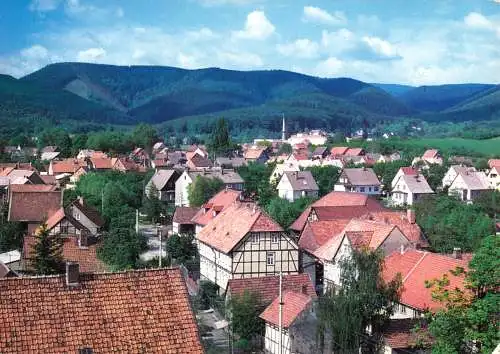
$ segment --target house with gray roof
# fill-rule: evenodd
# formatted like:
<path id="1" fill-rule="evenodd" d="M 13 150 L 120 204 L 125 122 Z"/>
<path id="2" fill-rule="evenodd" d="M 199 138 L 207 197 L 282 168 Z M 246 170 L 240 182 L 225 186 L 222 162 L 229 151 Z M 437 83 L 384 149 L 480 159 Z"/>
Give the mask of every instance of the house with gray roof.
<path id="1" fill-rule="evenodd" d="M 293 171 L 289 172 L 285 172 L 281 178 L 277 186 L 278 194 L 280 198 L 286 199 L 291 202 L 292 202 L 303 197 L 310 197 L 317 198 L 318 196 L 319 188 L 311 172 L 309 171 Z"/>
<path id="2" fill-rule="evenodd" d="M 481 194 L 491 192 L 493 189 L 485 173 L 477 171 L 466 171 L 462 173 L 459 173 L 450 185 L 448 191 L 448 195 L 458 196 L 459 199 L 466 202 L 472 203 L 474 199 L 480 196 Z"/>
<path id="3" fill-rule="evenodd" d="M 433 194 L 434 192 L 423 175 L 419 174 L 402 174 L 395 183 L 391 193 L 391 202 L 395 205 L 412 205 L 420 200 L 424 197 L 428 195 Z"/>
<path id="4" fill-rule="evenodd" d="M 370 168 L 345 168 L 342 172 L 337 182 L 334 187 L 334 191 L 339 191 L 363 193 L 369 195 L 381 195 L 381 183 L 374 171 Z"/>
<path id="5" fill-rule="evenodd" d="M 146 195 L 150 198 L 153 198 L 152 191 L 152 186 L 154 186 L 158 192 L 156 196 L 158 199 L 164 202 L 175 202 L 175 184 L 180 175 L 176 170 L 170 169 L 165 170 L 157 170 L 150 180 L 147 184 L 145 190 Z"/>

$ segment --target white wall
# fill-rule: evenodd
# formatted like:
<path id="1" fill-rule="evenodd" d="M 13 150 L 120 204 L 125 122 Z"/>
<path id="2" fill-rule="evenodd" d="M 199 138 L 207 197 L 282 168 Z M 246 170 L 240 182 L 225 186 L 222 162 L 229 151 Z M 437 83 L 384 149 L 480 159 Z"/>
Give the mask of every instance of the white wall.
<path id="1" fill-rule="evenodd" d="M 332 285 L 339 286 L 341 282 L 340 280 L 341 270 L 339 263 L 342 259 L 345 259 L 351 257 L 351 246 L 349 241 L 347 237 L 344 237 L 342 241 L 341 245 L 334 259 L 332 260 L 324 260 L 324 281 L 323 288 L 326 293 L 327 287 Z"/>
<path id="2" fill-rule="evenodd" d="M 266 353 L 275 354 L 280 354 L 279 347 L 279 329 L 270 323 L 266 323 L 265 330 L 265 346 Z M 282 354 L 291 354 L 291 347 L 290 340 L 289 331 L 283 328 L 282 335 Z"/>
<path id="3" fill-rule="evenodd" d="M 188 187 L 192 182 L 191 178 L 190 177 L 187 172 L 184 172 L 176 182 L 175 185 L 175 206 L 188 206 L 189 208 L 188 191 Z"/>

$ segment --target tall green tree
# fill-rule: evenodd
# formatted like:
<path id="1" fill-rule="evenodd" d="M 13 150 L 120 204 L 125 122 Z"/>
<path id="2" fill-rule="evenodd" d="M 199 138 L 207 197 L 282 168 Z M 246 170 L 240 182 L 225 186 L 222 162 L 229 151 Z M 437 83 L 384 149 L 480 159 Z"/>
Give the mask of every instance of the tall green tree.
<path id="1" fill-rule="evenodd" d="M 169 255 L 179 263 L 183 263 L 196 257 L 197 253 L 197 248 L 194 242 L 194 235 L 184 235 L 172 234 L 167 240 L 167 251 Z"/>
<path id="2" fill-rule="evenodd" d="M 327 194 L 332 191 L 333 191 L 335 183 L 336 183 L 340 174 L 340 168 L 333 166 L 313 166 L 305 169 L 310 171 L 319 187 L 319 196 L 321 197 Z"/>
<path id="3" fill-rule="evenodd" d="M 36 274 L 43 275 L 59 274 L 63 271 L 64 265 L 62 255 L 63 240 L 61 238 L 59 234 L 51 234 L 47 228 L 47 226 L 44 222 L 40 227 L 35 234 L 36 240 L 34 247 L 34 254 L 31 260 L 31 265 L 36 273 Z"/>
<path id="4" fill-rule="evenodd" d="M 236 296 L 232 297 L 229 303 L 229 307 L 231 316 L 231 324 L 233 333 L 240 337 L 240 339 L 244 339 L 248 341 L 252 339 L 257 335 L 262 335 L 264 330 L 264 322 L 259 316 L 262 311 L 262 307 L 257 293 L 246 291 L 240 296 Z"/>
<path id="5" fill-rule="evenodd" d="M 148 124 L 142 123 L 135 127 L 131 135 L 131 139 L 135 145 L 144 148 L 147 152 L 151 153 L 153 145 L 158 138 L 158 134 L 156 129 L 152 126 Z"/>
<path id="6" fill-rule="evenodd" d="M 154 183 L 150 183 L 148 187 L 148 191 L 144 196 L 143 209 L 149 220 L 150 220 L 154 223 L 158 221 L 161 215 L 161 214 L 165 212 L 165 208 L 163 204 L 159 199 L 159 192 Z"/>
<path id="7" fill-rule="evenodd" d="M 195 180 L 188 186 L 188 199 L 191 207 L 199 207 L 209 200 L 213 196 L 221 190 L 224 186 L 223 181 L 218 178 L 212 178 L 201 176 L 197 176 Z"/>
<path id="8" fill-rule="evenodd" d="M 469 264 L 469 272 L 464 276 L 467 290 L 453 289 L 448 289 L 449 281 L 445 274 L 441 279 L 430 280 L 430 284 L 433 288 L 433 297 L 444 303 L 444 308 L 436 313 L 429 313 L 431 321 L 429 328 L 436 341 L 432 350 L 434 354 L 471 353 L 475 352 L 487 354 L 491 353 L 500 341 L 500 330 L 498 316 L 498 310 L 500 306 L 500 295 L 498 291 L 500 284 L 500 238 L 495 235 L 485 238 Z M 464 270 L 449 270 L 455 274 Z"/>
<path id="9" fill-rule="evenodd" d="M 209 147 L 216 155 L 225 155 L 229 153 L 231 149 L 232 145 L 230 137 L 229 129 L 227 121 L 223 118 L 220 118 L 216 123 L 214 127 L 210 138 Z"/>
<path id="10" fill-rule="evenodd" d="M 393 312 L 395 304 L 398 302 L 401 285 L 401 281 L 398 277 L 387 284 L 382 278 L 383 257 L 381 253 L 364 250 L 360 251 L 354 251 L 351 257 L 347 257 L 340 261 L 341 285 L 338 289 L 330 289 L 324 297 L 320 298 L 318 311 L 320 339 L 322 333 L 329 332 L 332 342 L 332 346 L 336 353 L 355 353 L 362 347 L 373 353 L 377 352 L 378 346 L 381 342 L 383 329 Z M 368 326 L 372 327 L 371 332 L 367 331 Z"/>
<path id="11" fill-rule="evenodd" d="M 0 216 L 0 218 L 4 219 L 0 222 L 0 253 L 7 252 L 16 249 L 20 249 L 22 246 L 24 231 L 21 223 L 13 222 L 6 222 L 6 216 Z"/>
<path id="12" fill-rule="evenodd" d="M 279 223 L 283 228 L 287 229 L 300 215 L 307 207 L 316 200 L 312 198 L 301 198 L 293 202 L 289 202 L 288 200 L 278 197 L 273 197 L 265 207 L 266 212 L 272 217 L 272 219 Z"/>
<path id="13" fill-rule="evenodd" d="M 107 264 L 113 271 L 131 269 L 135 269 L 138 263 L 140 254 L 147 249 L 147 241 L 144 235 L 135 233 L 135 231 L 129 228 L 125 228 L 113 227 L 110 231 L 103 236 L 103 242 L 97 253 L 99 258 Z"/>

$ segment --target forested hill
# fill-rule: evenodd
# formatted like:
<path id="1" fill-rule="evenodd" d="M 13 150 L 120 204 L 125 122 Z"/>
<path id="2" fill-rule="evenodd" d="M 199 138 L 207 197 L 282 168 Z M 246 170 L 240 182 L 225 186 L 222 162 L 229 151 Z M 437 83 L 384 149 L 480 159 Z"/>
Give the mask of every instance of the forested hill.
<path id="1" fill-rule="evenodd" d="M 5 76 L 0 76 L 1 119 L 7 121 L 28 116 L 34 116 L 59 122 L 68 120 L 72 121 L 123 124 L 134 124 L 138 122 L 160 123 L 173 126 L 189 126 L 205 130 L 208 118 L 224 116 L 235 129 L 244 130 L 256 126 L 268 131 L 280 131 L 280 114 L 286 113 L 292 129 L 317 128 L 353 130 L 367 123 L 378 122 L 404 117 L 424 118 L 430 120 L 487 120 L 497 118 L 500 111 L 499 87 L 492 85 L 453 85 L 418 87 L 384 84 L 370 84 L 348 78 L 324 79 L 281 70 L 261 71 L 236 71 L 213 68 L 194 70 L 153 66 L 118 66 L 80 63 L 60 63 L 50 65 L 18 80 Z"/>

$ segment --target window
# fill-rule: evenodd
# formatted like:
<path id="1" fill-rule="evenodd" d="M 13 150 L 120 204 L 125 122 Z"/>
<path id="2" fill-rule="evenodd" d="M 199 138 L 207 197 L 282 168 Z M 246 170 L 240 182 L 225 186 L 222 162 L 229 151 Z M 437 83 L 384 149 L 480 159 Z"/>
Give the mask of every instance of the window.
<path id="1" fill-rule="evenodd" d="M 372 189 L 376 192 L 379 191 L 379 187 L 375 187 Z"/>
<path id="2" fill-rule="evenodd" d="M 360 187 L 360 192 L 365 192 L 365 187 Z"/>
<path id="3" fill-rule="evenodd" d="M 278 243 L 279 241 L 279 235 L 277 234 L 272 234 L 271 237 L 271 242 L 274 243 Z"/>
<path id="4" fill-rule="evenodd" d="M 275 253 L 273 252 L 268 252 L 267 255 L 267 265 L 270 266 L 274 266 L 275 264 Z"/>
<path id="5" fill-rule="evenodd" d="M 69 226 L 67 225 L 61 225 L 61 231 L 59 231 L 63 234 L 68 234 L 69 230 Z"/>
<path id="6" fill-rule="evenodd" d="M 79 212 L 76 212 L 75 215 L 75 219 L 79 221 L 80 221 L 80 219 L 81 217 Z"/>
<path id="7" fill-rule="evenodd" d="M 368 191 L 371 192 L 372 190 L 372 188 L 370 187 L 368 187 Z"/>
<path id="8" fill-rule="evenodd" d="M 251 237 L 251 243 L 259 243 L 259 234 L 252 234 Z"/>

